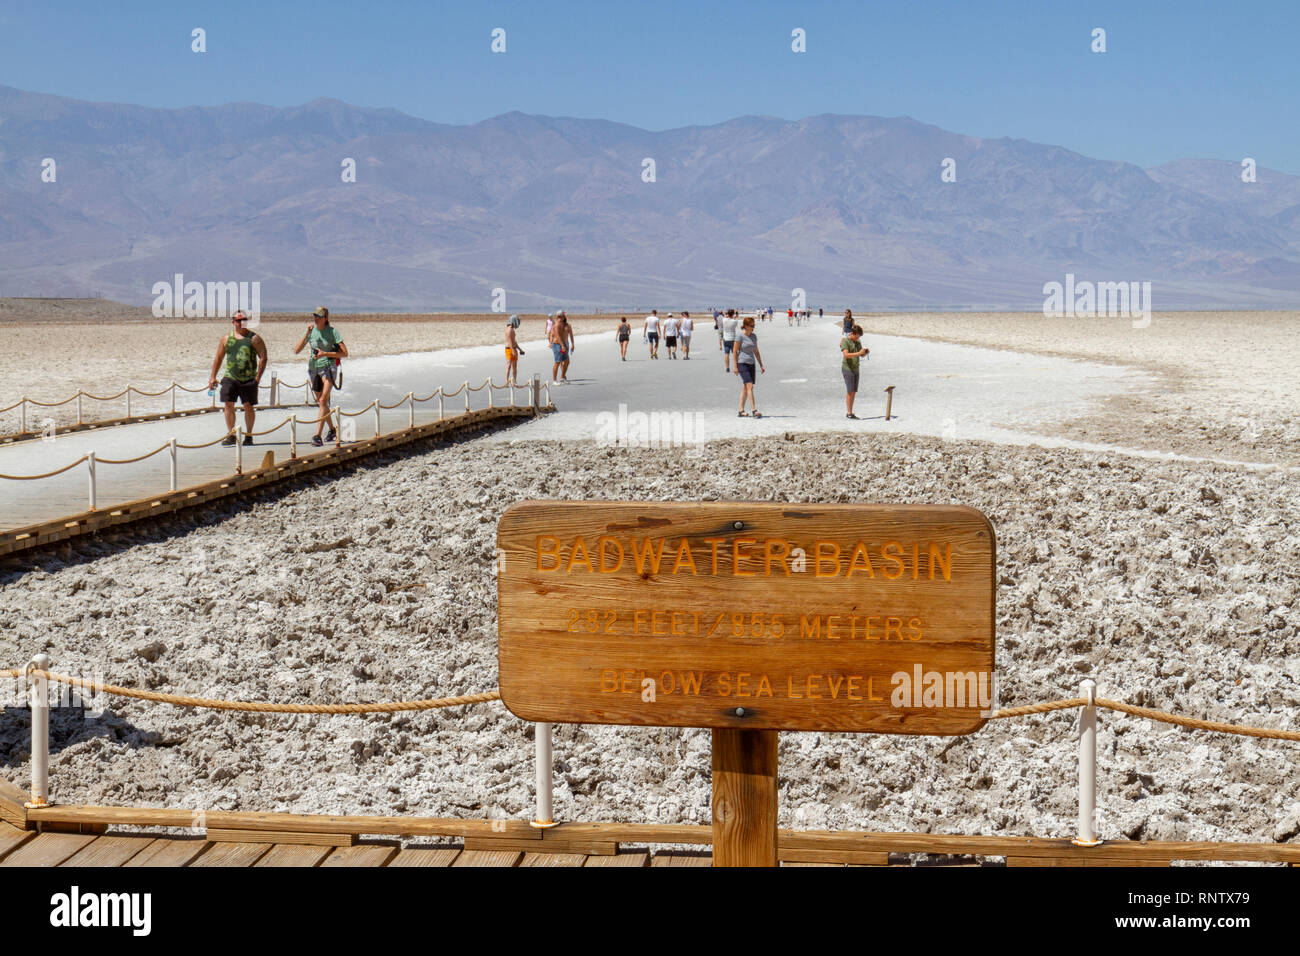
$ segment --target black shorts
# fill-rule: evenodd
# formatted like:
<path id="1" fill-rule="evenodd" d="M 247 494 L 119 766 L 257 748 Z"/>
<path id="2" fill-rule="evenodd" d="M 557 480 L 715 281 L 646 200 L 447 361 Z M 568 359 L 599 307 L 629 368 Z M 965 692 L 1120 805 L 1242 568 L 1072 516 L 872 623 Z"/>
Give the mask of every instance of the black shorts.
<path id="1" fill-rule="evenodd" d="M 258 385 L 256 380 L 243 383 L 237 382 L 227 376 L 220 381 L 220 402 L 225 403 L 238 403 L 248 406 L 256 406 L 258 399 Z"/>
<path id="2" fill-rule="evenodd" d="M 333 368 L 324 368 L 326 369 L 313 370 L 309 372 L 310 384 L 311 390 L 318 394 L 323 390 L 324 382 L 329 381 L 332 387 L 335 383 Z"/>
<path id="3" fill-rule="evenodd" d="M 669 335 L 665 337 L 665 343 L 666 347 L 671 348 L 675 348 L 677 344 L 677 337 L 673 335 Z"/>
<path id="4" fill-rule="evenodd" d="M 743 384 L 754 384 L 755 380 L 755 374 L 757 370 L 756 365 L 738 361 L 737 366 Z"/>

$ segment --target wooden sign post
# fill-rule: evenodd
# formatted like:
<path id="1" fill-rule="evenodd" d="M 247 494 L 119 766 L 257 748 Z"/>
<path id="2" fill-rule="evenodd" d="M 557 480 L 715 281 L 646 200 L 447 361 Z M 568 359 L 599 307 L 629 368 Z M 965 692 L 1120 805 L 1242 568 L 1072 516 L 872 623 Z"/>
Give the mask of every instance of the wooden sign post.
<path id="1" fill-rule="evenodd" d="M 499 679 L 503 701 L 513 714 L 530 721 L 700 727 L 713 729 L 714 865 L 775 865 L 776 857 L 777 730 L 805 730 L 948 735 L 969 733 L 982 726 L 991 708 L 994 655 L 994 532 L 986 517 L 973 509 L 951 506 L 697 502 L 693 503 L 524 501 L 509 507 L 498 525 Z"/>

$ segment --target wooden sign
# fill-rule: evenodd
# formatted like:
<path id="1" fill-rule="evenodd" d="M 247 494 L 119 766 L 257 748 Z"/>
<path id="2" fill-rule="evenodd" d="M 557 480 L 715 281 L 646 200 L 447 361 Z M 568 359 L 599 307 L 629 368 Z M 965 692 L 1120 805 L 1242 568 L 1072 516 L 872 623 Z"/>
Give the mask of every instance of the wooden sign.
<path id="1" fill-rule="evenodd" d="M 508 507 L 499 524 L 499 685 L 509 711 L 530 721 L 951 735 L 978 730 L 993 705 L 995 552 L 994 529 L 980 512 L 961 506 L 691 502 L 524 501 Z"/>

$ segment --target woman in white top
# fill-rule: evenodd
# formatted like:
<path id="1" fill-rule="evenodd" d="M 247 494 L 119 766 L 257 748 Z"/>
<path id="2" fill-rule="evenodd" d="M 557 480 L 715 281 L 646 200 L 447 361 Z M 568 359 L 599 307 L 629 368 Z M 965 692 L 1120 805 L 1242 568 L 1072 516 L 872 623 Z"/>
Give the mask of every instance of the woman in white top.
<path id="1" fill-rule="evenodd" d="M 693 329 L 693 321 L 689 312 L 684 311 L 681 318 L 679 336 L 684 360 L 690 360 L 690 346 Z"/>

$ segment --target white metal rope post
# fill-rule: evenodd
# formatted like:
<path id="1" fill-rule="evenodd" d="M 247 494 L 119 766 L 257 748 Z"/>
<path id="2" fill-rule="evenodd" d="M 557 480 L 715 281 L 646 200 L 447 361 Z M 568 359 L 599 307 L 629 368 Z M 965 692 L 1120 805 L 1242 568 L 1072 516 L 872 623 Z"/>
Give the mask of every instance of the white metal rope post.
<path id="1" fill-rule="evenodd" d="M 126 389 L 126 418 L 129 419 L 132 417 L 132 386 L 128 385 Z"/>
<path id="2" fill-rule="evenodd" d="M 444 397 L 441 386 L 438 388 L 439 418 L 440 423 L 444 417 Z"/>
<path id="3" fill-rule="evenodd" d="M 1079 724 L 1079 805 L 1078 836 L 1071 842 L 1080 846 L 1096 846 L 1102 842 L 1097 836 L 1095 829 L 1096 783 L 1096 681 L 1086 678 L 1080 685 L 1080 693 L 1088 702 L 1080 709 Z"/>
<path id="4" fill-rule="evenodd" d="M 29 809 L 48 806 L 48 754 L 49 732 L 49 681 L 44 675 L 29 676 L 32 729 L 31 764 L 32 770 L 31 799 L 26 805 Z M 33 656 L 28 666 L 28 673 L 34 670 L 48 672 L 50 661 L 48 655 L 41 653 Z"/>
<path id="5" fill-rule="evenodd" d="M 91 451 L 87 454 L 88 474 L 88 488 L 89 508 L 90 512 L 96 510 L 97 506 L 96 471 L 95 452 Z"/>
<path id="6" fill-rule="evenodd" d="M 20 433 L 25 433 L 27 430 L 27 423 L 26 406 L 27 400 L 25 396 L 21 399 L 20 406 Z"/>
<path id="7" fill-rule="evenodd" d="M 278 405 L 278 377 L 273 374 L 271 380 L 270 393 L 271 405 L 274 406 Z"/>
<path id="8" fill-rule="evenodd" d="M 470 389 L 468 385 L 468 381 L 466 381 L 463 386 L 465 393 L 465 409 L 467 413 L 471 410 L 470 399 Z"/>
<path id="9" fill-rule="evenodd" d="M 375 437 L 378 438 L 381 433 L 381 406 L 379 401 L 377 398 L 374 403 Z"/>
<path id="10" fill-rule="evenodd" d="M 76 397 L 77 415 L 77 424 L 80 425 L 83 423 L 82 407 L 82 400 L 83 392 L 79 390 Z"/>
<path id="11" fill-rule="evenodd" d="M 552 750 L 552 725 L 548 723 L 534 723 L 536 759 L 536 817 L 530 824 L 538 828 L 548 828 L 556 825 L 553 816 L 552 769 L 553 765 Z"/>
<path id="12" fill-rule="evenodd" d="M 488 406 L 490 408 L 494 408 L 494 391 L 495 387 L 490 379 L 486 382 L 489 401 Z"/>
<path id="13" fill-rule="evenodd" d="M 409 404 L 409 427 L 414 429 L 415 421 L 415 404 L 412 391 L 406 396 Z"/>
<path id="14" fill-rule="evenodd" d="M 236 464 L 235 471 L 235 475 L 242 475 L 242 427 L 236 424 L 234 433 L 235 437 L 235 460 Z"/>
<path id="15" fill-rule="evenodd" d="M 290 457 L 292 461 L 297 458 L 297 446 L 296 431 L 297 419 L 296 414 L 291 416 L 289 429 L 290 441 Z"/>
<path id="16" fill-rule="evenodd" d="M 540 374 L 533 374 L 531 385 L 531 403 L 534 410 L 538 409 L 540 404 L 541 386 Z"/>
<path id="17" fill-rule="evenodd" d="M 170 490 L 174 492 L 178 489 L 178 459 L 177 440 L 173 437 L 169 443 L 170 465 Z"/>
<path id="18" fill-rule="evenodd" d="M 342 440 L 342 433 L 343 417 L 340 406 L 335 406 L 333 410 L 333 417 L 330 423 L 331 428 L 335 434 L 335 447 L 340 449 Z"/>

